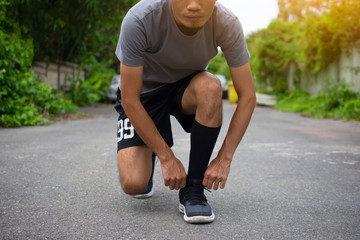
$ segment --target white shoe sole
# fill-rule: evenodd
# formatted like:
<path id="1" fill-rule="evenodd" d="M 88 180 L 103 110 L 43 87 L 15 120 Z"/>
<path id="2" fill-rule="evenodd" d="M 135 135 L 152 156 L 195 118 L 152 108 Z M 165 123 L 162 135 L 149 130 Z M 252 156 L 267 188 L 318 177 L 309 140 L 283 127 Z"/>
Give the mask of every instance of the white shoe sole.
<path id="1" fill-rule="evenodd" d="M 152 196 L 154 192 L 154 186 L 153 186 L 150 192 L 145 194 L 140 194 L 132 195 L 133 198 L 142 199 L 146 199 L 152 197 Z"/>
<path id="2" fill-rule="evenodd" d="M 179 206 L 179 210 L 183 215 L 184 213 L 184 218 L 185 222 L 190 223 L 210 223 L 214 221 L 215 219 L 215 215 L 212 211 L 212 215 L 210 216 L 198 216 L 188 217 L 186 214 L 184 204 L 183 206 L 180 202 Z"/>

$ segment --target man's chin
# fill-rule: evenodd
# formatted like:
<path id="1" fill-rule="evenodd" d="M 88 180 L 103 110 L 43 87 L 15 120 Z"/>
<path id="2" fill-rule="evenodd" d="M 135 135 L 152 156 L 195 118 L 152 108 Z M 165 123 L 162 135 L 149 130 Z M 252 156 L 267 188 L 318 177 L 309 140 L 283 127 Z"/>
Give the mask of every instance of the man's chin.
<path id="1" fill-rule="evenodd" d="M 195 33 L 199 31 L 203 26 L 197 26 L 191 25 L 193 26 L 184 26 L 185 28 L 184 29 L 188 32 L 194 32 Z"/>

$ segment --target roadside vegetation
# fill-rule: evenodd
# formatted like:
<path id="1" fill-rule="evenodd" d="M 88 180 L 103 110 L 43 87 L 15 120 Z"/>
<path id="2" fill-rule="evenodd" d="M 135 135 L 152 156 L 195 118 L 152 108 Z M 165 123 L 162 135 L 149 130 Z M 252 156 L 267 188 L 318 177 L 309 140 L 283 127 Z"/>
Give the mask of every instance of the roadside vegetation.
<path id="1" fill-rule="evenodd" d="M 67 112 L 73 112 L 77 111 L 76 107 L 68 100 L 35 77 L 32 71 L 33 49 L 33 43 L 31 39 L 22 39 L 18 23 L 6 17 L 6 9 L 10 4 L 4 1 L 0 1 L 0 22 L 1 26 L 0 31 L 0 82 L 1 86 L 0 93 L 0 120 L 1 126 L 10 127 L 19 127 L 25 125 L 34 125 L 49 124 L 51 116 Z"/>
<path id="2" fill-rule="evenodd" d="M 112 76 L 119 72 L 118 61 L 114 53 L 122 20 L 129 8 L 139 0 L 76 0 L 72 1 L 0 0 L 0 127 L 14 127 L 50 124 L 52 118 L 73 113 L 79 113 L 78 106 L 87 106 L 106 101 L 106 93 Z M 302 0 L 278 0 L 279 10 L 279 17 L 271 22 L 268 27 L 247 36 L 247 41 L 251 56 L 251 64 L 257 91 L 276 95 L 278 100 L 276 109 L 299 112 L 304 115 L 318 118 L 327 117 L 347 120 L 351 119 L 360 120 L 360 94 L 353 92 L 339 80 L 339 84 L 326 88 L 317 96 L 311 96 L 300 89 L 299 75 L 303 71 L 315 73 L 328 66 L 345 49 L 360 39 L 360 23 L 357 18 L 360 8 L 360 1 Z M 79 77 L 67 78 L 67 87 L 61 94 L 35 77 L 32 69 L 35 61 L 54 63 L 64 61 L 76 63 L 86 72 L 86 80 Z M 209 71 L 224 75 L 230 81 L 231 77 L 223 54 L 219 53 L 209 64 Z M 295 88 L 287 87 L 286 76 L 290 64 L 296 64 L 298 70 L 294 73 Z M 268 89 L 269 83 L 273 88 Z M 359 73 L 360 69 L 353 69 Z"/>
<path id="3" fill-rule="evenodd" d="M 329 118 L 360 121 L 360 94 L 353 91 L 339 78 L 337 84 L 326 86 L 318 95 L 313 96 L 301 89 L 300 84 L 300 78 L 301 72 L 305 72 L 315 74 L 327 67 L 346 49 L 360 40 L 360 23 L 357 16 L 360 11 L 360 1 L 345 1 L 315 0 L 311 1 L 301 0 L 278 0 L 279 10 L 279 16 L 270 23 L 267 28 L 255 32 L 247 36 L 247 42 L 251 57 L 250 61 L 255 82 L 257 92 L 273 95 L 277 97 L 276 109 L 284 111 L 298 112 L 305 116 L 317 118 Z M 231 78 L 223 54 L 219 53 L 209 64 L 209 71 L 226 76 L 230 82 Z M 295 86 L 288 86 L 286 81 L 290 64 L 295 64 L 298 69 L 294 72 Z M 354 69 L 360 75 L 360 69 Z"/>
<path id="4" fill-rule="evenodd" d="M 277 104 L 275 108 L 283 111 L 298 112 L 305 116 L 317 118 L 329 118 L 347 120 L 352 120 L 360 121 L 360 94 L 349 90 L 347 86 L 343 84 L 339 84 L 328 89 L 324 89 L 322 93 L 316 96 L 312 96 L 302 90 L 296 89 L 288 91 L 282 94 L 276 94 L 278 99 Z"/>
<path id="5" fill-rule="evenodd" d="M 343 79 L 336 79 L 337 83 L 326 87 L 316 96 L 312 96 L 301 90 L 300 74 L 305 73 L 315 74 L 326 68 L 339 57 L 342 52 L 360 41 L 360 23 L 358 16 L 360 5 L 360 1 L 344 0 L 335 1 L 327 0 L 315 0 L 311 1 L 301 0 L 279 0 L 279 17 L 271 22 L 267 28 L 251 34 L 246 38 L 251 55 L 250 60 L 257 90 L 258 92 L 272 94 L 277 96 L 277 110 L 300 112 L 306 116 L 318 118 L 331 118 L 347 120 L 354 119 L 360 121 L 360 94 L 353 91 L 344 83 Z M 288 86 L 286 81 L 291 63 L 297 67 L 294 73 L 294 86 Z M 359 74 L 359 69 L 352 69 Z"/>
<path id="6" fill-rule="evenodd" d="M 77 106 L 92 105 L 106 100 L 106 92 L 110 79 L 117 72 L 119 62 L 115 59 L 114 52 L 122 19 L 129 8 L 137 1 L 127 0 L 110 0 L 106 1 L 96 0 L 78 0 L 70 1 L 64 0 L 54 1 L 46 0 L 42 1 L 30 0 L 0 0 L 0 127 L 18 127 L 28 125 L 40 125 L 49 124 L 54 117 L 79 112 Z M 35 77 L 32 69 L 34 61 L 56 62 L 65 61 L 76 63 L 86 71 L 86 80 L 78 78 L 67 80 L 70 87 L 64 90 L 62 95 Z"/>

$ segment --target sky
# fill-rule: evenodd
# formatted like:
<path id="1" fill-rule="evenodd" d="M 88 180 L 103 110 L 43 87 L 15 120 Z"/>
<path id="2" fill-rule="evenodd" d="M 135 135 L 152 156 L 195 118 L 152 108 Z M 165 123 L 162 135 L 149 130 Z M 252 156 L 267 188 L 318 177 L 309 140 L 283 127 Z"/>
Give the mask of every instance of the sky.
<path id="1" fill-rule="evenodd" d="M 235 15 L 237 15 L 242 25 L 245 35 L 260 29 L 266 28 L 271 21 L 272 20 L 277 17 L 278 9 L 277 0 L 217 0 L 231 10 Z"/>

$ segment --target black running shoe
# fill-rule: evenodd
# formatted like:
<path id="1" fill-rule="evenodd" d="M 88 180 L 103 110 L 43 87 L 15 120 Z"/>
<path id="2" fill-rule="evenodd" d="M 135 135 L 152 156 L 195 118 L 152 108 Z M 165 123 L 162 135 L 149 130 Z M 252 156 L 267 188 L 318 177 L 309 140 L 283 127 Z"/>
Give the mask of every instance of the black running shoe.
<path id="1" fill-rule="evenodd" d="M 152 156 L 152 173 L 148 183 L 148 185 L 144 191 L 145 192 L 143 192 L 139 194 L 133 195 L 134 198 L 143 199 L 144 199 L 152 197 L 154 191 L 153 182 L 153 178 L 154 170 L 156 163 L 156 156 L 154 153 Z"/>
<path id="2" fill-rule="evenodd" d="M 207 202 L 207 200 L 204 194 L 204 188 L 201 180 L 193 179 L 187 179 L 186 187 L 180 190 L 179 195 L 180 202 L 179 207 L 179 211 L 184 214 L 184 220 L 189 223 L 209 223 L 214 221 L 215 216 L 210 206 Z"/>

